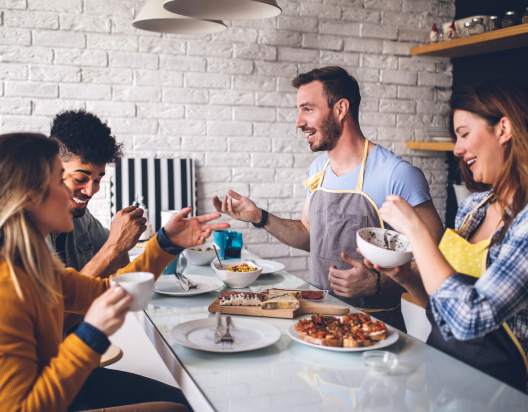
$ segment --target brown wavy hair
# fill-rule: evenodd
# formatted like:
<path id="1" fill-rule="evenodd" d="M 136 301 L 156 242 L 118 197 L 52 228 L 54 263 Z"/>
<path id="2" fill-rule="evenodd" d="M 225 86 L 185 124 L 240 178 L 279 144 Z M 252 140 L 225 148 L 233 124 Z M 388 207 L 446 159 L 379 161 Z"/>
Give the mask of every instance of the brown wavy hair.
<path id="1" fill-rule="evenodd" d="M 501 209 L 502 218 L 504 223 L 504 229 L 501 234 L 493 243 L 497 243 L 501 241 L 516 215 L 522 211 L 528 203 L 528 83 L 516 79 L 504 77 L 497 77 L 472 86 L 468 85 L 462 86 L 453 93 L 450 100 L 450 118 L 449 125 L 452 138 L 456 141 L 456 134 L 454 130 L 453 118 L 456 110 L 461 110 L 469 112 L 485 120 L 488 126 L 493 129 L 504 116 L 509 119 L 512 129 L 512 138 L 507 142 L 504 157 L 505 163 L 496 180 L 492 185 L 474 181 L 472 173 L 466 163 L 460 158 L 460 168 L 466 186 L 470 191 L 481 192 L 492 189 Z"/>

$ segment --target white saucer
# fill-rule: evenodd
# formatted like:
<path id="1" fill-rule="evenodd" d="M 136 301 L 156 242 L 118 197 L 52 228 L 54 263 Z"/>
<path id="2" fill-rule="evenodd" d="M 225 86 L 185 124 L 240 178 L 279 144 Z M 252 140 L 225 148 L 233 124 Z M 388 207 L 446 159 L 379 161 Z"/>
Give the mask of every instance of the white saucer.
<path id="1" fill-rule="evenodd" d="M 289 336 L 296 341 L 305 345 L 325 350 L 337 352 L 359 352 L 380 349 L 391 345 L 398 341 L 399 335 L 397 331 L 393 328 L 387 325 L 388 331 L 386 339 L 376 342 L 372 346 L 352 348 L 338 347 L 334 347 L 318 345 L 307 342 L 300 338 L 299 333 L 295 329 L 295 322 L 290 325 L 290 327 L 286 330 Z"/>
<path id="2" fill-rule="evenodd" d="M 263 268 L 261 275 L 273 273 L 284 269 L 286 267 L 283 264 L 275 261 L 260 259 L 231 259 L 227 260 L 222 260 L 222 264 L 231 266 L 239 264 L 246 261 L 254 261 L 256 265 Z M 211 267 L 214 269 L 213 263 L 219 260 L 215 258 L 211 263 Z"/>
<path id="3" fill-rule="evenodd" d="M 162 275 L 154 285 L 154 291 L 161 294 L 173 296 L 182 296 L 197 295 L 206 293 L 217 290 L 225 286 L 225 284 L 219 279 L 206 276 L 196 275 L 188 275 L 184 275 L 193 283 L 199 284 L 197 288 L 191 289 L 187 292 L 182 289 L 180 284 L 174 275 Z"/>
<path id="4" fill-rule="evenodd" d="M 267 323 L 255 320 L 238 317 L 231 317 L 231 321 L 230 332 L 234 339 L 233 345 L 214 344 L 214 336 L 216 324 L 214 316 L 210 318 L 194 320 L 177 325 L 170 330 L 170 336 L 180 345 L 193 349 L 211 352 L 222 353 L 235 353 L 255 350 L 267 347 L 275 343 L 280 339 L 281 335 L 280 331 L 274 326 Z M 225 317 L 221 317 L 224 330 L 225 330 Z"/>

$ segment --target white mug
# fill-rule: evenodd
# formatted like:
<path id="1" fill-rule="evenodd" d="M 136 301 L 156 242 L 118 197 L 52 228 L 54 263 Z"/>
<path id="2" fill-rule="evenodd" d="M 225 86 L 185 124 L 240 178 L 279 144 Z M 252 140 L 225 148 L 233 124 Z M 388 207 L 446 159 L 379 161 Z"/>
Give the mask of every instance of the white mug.
<path id="1" fill-rule="evenodd" d="M 178 210 L 168 210 L 164 211 L 161 211 L 161 225 L 162 227 L 165 226 L 172 217 L 180 211 Z"/>
<path id="2" fill-rule="evenodd" d="M 153 292 L 154 286 L 154 276 L 152 273 L 144 272 L 132 272 L 116 276 L 110 279 L 110 285 L 113 286 L 118 285 L 126 291 L 130 295 L 134 298 L 130 308 L 131 311 L 137 311 L 144 310 L 147 306 Z"/>

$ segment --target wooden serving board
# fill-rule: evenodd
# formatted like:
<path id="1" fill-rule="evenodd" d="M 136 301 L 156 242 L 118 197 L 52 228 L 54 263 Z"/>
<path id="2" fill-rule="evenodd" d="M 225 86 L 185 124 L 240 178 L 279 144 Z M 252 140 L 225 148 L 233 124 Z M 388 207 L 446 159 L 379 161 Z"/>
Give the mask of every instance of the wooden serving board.
<path id="1" fill-rule="evenodd" d="M 220 299 L 216 299 L 208 308 L 209 312 L 215 313 L 218 312 L 228 314 L 266 317 L 281 318 L 293 318 L 299 315 L 314 313 L 312 314 L 321 314 L 339 316 L 345 315 L 349 313 L 349 308 L 344 306 L 332 305 L 327 305 L 306 301 L 301 299 L 299 300 L 300 306 L 298 309 L 282 309 L 264 310 L 257 306 L 224 306 L 220 305 Z"/>

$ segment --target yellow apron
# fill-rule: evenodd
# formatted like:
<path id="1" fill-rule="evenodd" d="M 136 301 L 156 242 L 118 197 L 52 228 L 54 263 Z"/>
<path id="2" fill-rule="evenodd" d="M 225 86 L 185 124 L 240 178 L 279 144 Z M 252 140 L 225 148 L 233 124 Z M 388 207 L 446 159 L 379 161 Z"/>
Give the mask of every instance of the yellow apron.
<path id="1" fill-rule="evenodd" d="M 444 257 L 457 273 L 468 275 L 476 278 L 480 278 L 487 268 L 487 259 L 489 246 L 494 234 L 488 239 L 472 244 L 465 239 L 460 235 L 466 230 L 473 217 L 473 213 L 488 202 L 494 194 L 490 194 L 472 211 L 466 215 L 462 224 L 459 230 L 447 229 L 440 243 L 439 248 Z M 522 356 L 528 372 L 528 359 L 520 343 L 513 333 L 508 324 L 505 321 L 502 325 Z"/>

